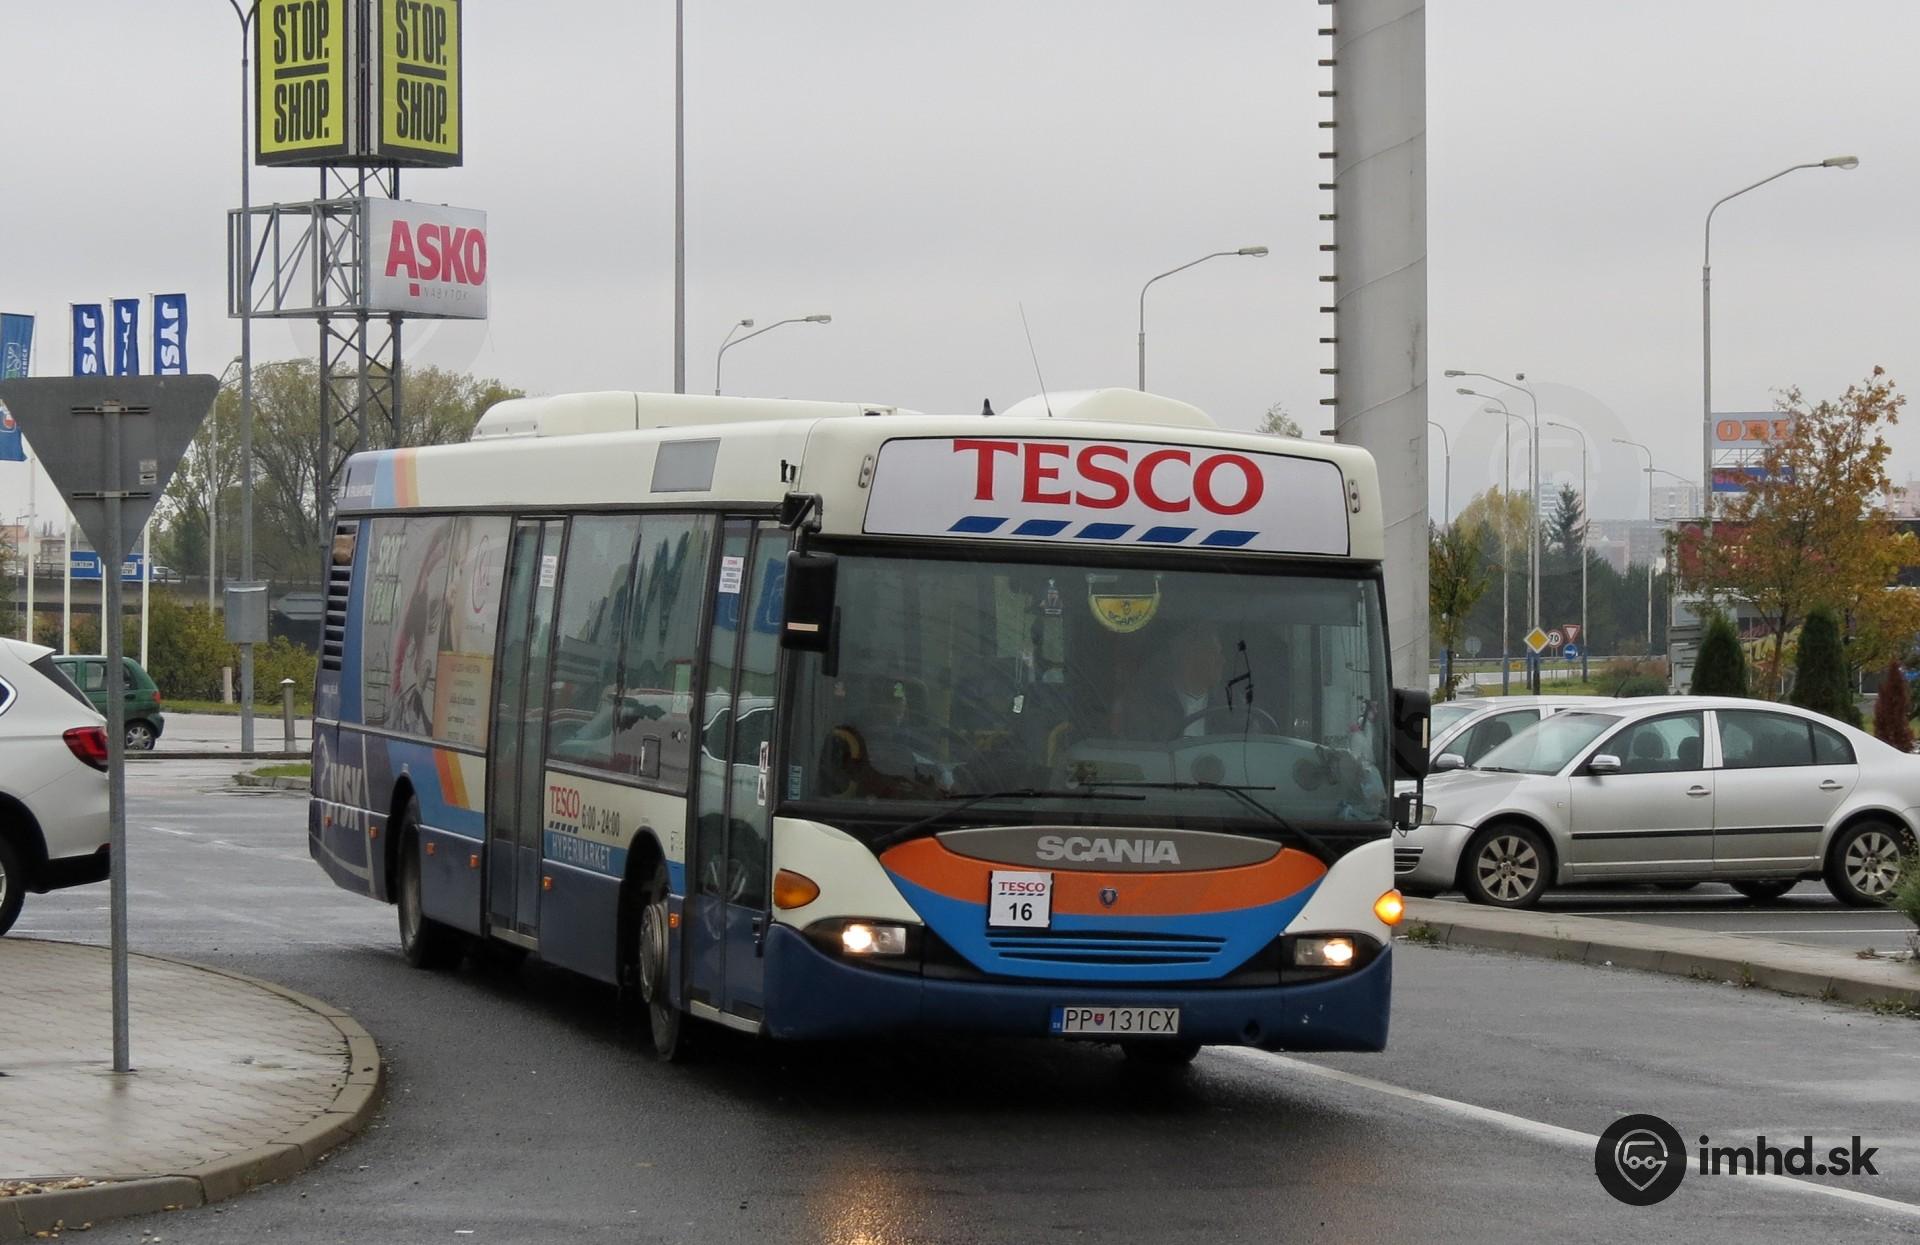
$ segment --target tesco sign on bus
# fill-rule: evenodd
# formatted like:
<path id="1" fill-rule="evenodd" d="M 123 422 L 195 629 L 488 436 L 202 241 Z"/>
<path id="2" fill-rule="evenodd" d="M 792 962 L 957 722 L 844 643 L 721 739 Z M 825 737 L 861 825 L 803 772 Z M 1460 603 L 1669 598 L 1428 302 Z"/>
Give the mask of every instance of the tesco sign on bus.
<path id="1" fill-rule="evenodd" d="M 423 317 L 482 319 L 488 315 L 488 238 L 485 212 L 387 199 L 368 199 L 364 208 L 365 268 L 363 286 L 367 310 Z"/>
<path id="2" fill-rule="evenodd" d="M 896 439 L 884 444 L 875 466 L 864 530 L 877 534 L 1154 545 L 1344 556 L 1349 550 L 1345 484 L 1338 466 L 1328 461 L 1225 448 L 1145 442 L 987 436 L 979 437 Z"/>

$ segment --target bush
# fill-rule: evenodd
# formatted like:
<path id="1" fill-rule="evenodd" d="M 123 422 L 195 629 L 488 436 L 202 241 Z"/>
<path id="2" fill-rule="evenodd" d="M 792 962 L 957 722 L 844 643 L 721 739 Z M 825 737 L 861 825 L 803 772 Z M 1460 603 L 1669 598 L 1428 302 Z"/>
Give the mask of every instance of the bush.
<path id="1" fill-rule="evenodd" d="M 1664 661 L 1645 658 L 1631 658 L 1611 662 L 1594 676 L 1594 687 L 1598 694 L 1621 697 L 1639 697 L 1665 695 L 1669 691 Z"/>
<path id="2" fill-rule="evenodd" d="M 218 701 L 223 693 L 223 667 L 233 667 L 238 692 L 239 649 L 225 639 L 224 614 L 181 602 L 169 595 L 157 593 L 152 596 L 147 669 L 165 698 Z M 318 664 L 314 652 L 284 637 L 275 637 L 269 644 L 255 647 L 255 703 L 279 705 L 281 679 L 294 678 L 296 705 L 311 704 Z M 93 618 L 74 618 L 73 652 L 94 655 L 101 651 L 98 624 Z M 139 620 L 136 614 L 127 616 L 123 641 L 125 654 L 139 658 Z M 37 631 L 39 642 L 59 649 L 59 617 L 48 620 L 43 616 Z"/>
<path id="3" fill-rule="evenodd" d="M 279 704 L 282 679 L 291 678 L 295 681 L 295 705 L 311 704 L 317 671 L 317 655 L 285 637 L 274 637 L 270 644 L 255 648 L 255 703 Z M 231 659 L 238 666 L 238 653 L 233 652 Z"/>
<path id="4" fill-rule="evenodd" d="M 1748 696 L 1748 673 L 1746 659 L 1733 623 L 1723 615 L 1715 615 L 1710 621 L 1698 652 L 1689 691 L 1693 696 Z"/>
<path id="5" fill-rule="evenodd" d="M 1888 668 L 1884 674 L 1874 709 L 1874 734 L 1883 741 L 1904 752 L 1913 751 L 1914 737 L 1910 720 L 1912 715 L 1911 704 L 1905 672 L 1899 660 L 1896 656 L 1890 660 Z"/>
<path id="6" fill-rule="evenodd" d="M 1920 854 L 1913 854 L 1908 856 L 1901 878 L 1892 895 L 1892 907 L 1920 928 Z M 1920 932 L 1917 932 L 1914 939 L 1916 952 L 1920 954 Z"/>
<path id="7" fill-rule="evenodd" d="M 1794 687 L 1790 697 L 1791 703 L 1857 728 L 1861 725 L 1845 659 L 1838 620 L 1831 609 L 1821 606 L 1811 611 L 1802 627 L 1796 658 Z"/>

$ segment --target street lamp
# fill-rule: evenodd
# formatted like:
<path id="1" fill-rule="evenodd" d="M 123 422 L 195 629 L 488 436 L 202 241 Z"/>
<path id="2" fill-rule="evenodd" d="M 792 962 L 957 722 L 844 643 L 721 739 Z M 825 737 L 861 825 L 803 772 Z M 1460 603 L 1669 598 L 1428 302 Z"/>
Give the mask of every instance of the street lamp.
<path id="1" fill-rule="evenodd" d="M 1710 535 L 1712 528 L 1711 498 L 1712 482 L 1713 430 L 1714 423 L 1711 392 L 1711 226 L 1714 213 L 1725 203 L 1793 172 L 1808 169 L 1827 168 L 1851 170 L 1859 165 L 1858 157 L 1850 155 L 1830 157 L 1821 161 L 1793 165 L 1717 200 L 1706 214 L 1703 237 L 1702 294 L 1703 338 L 1703 475 L 1702 514 L 1705 533 Z"/>
<path id="2" fill-rule="evenodd" d="M 1511 486 L 1511 423 L 1519 422 L 1526 436 L 1530 430 L 1525 420 L 1511 412 L 1502 401 L 1463 387 L 1456 390 L 1459 395 L 1485 398 L 1494 405 L 1482 408 L 1488 414 L 1497 409 L 1509 422 L 1505 424 L 1505 450 L 1503 456 L 1503 487 L 1500 512 L 1498 519 L 1501 535 L 1503 580 L 1501 646 L 1503 695 L 1510 690 L 1510 585 L 1511 569 L 1509 529 Z"/>
<path id="3" fill-rule="evenodd" d="M 786 318 L 736 338 L 732 335 L 743 327 L 751 327 L 755 322 L 751 319 L 741 320 L 733 326 L 716 355 L 715 380 L 715 396 L 721 395 L 721 364 L 727 349 L 787 324 L 802 323 L 827 324 L 831 322 L 831 316 L 827 314 L 815 314 L 806 316 Z"/>
<path id="4" fill-rule="evenodd" d="M 1588 495 L 1588 472 L 1589 450 L 1588 440 L 1584 430 L 1575 425 L 1547 419 L 1546 425 L 1574 431 L 1580 438 L 1582 454 L 1581 488 L 1580 492 L 1583 520 L 1579 553 L 1581 564 L 1581 677 L 1584 682 L 1588 676 L 1588 656 L 1591 640 L 1588 628 L 1588 567 L 1587 534 L 1590 529 L 1591 518 Z"/>
<path id="5" fill-rule="evenodd" d="M 1153 277 L 1142 287 L 1139 302 L 1138 359 L 1138 379 L 1137 388 L 1144 391 L 1145 385 L 1146 336 L 1144 322 L 1144 307 L 1147 290 L 1155 282 L 1214 258 L 1235 256 L 1250 257 L 1265 257 L 1269 252 L 1265 245 L 1256 245 L 1229 251 L 1222 251 L 1209 254 Z"/>
<path id="6" fill-rule="evenodd" d="M 1540 511 L 1542 503 L 1539 490 L 1541 481 L 1539 424 L 1540 420 L 1537 397 L 1525 381 L 1525 373 L 1517 373 L 1511 382 L 1485 373 L 1449 368 L 1443 375 L 1452 378 L 1472 376 L 1519 389 L 1529 397 L 1532 415 L 1532 505 L 1530 561 L 1529 580 L 1534 613 L 1539 611 L 1541 599 L 1540 576 L 1541 555 L 1540 548 Z M 1538 663 L 1530 660 L 1532 693 L 1537 694 L 1541 691 Z M 1541 620 L 1535 616 L 1532 626 L 1541 626 Z"/>
<path id="7" fill-rule="evenodd" d="M 1429 419 L 1426 424 L 1440 432 L 1443 445 L 1443 527 L 1450 526 L 1451 518 L 1450 487 L 1451 460 L 1450 443 L 1447 432 L 1441 424 Z"/>
<path id="8" fill-rule="evenodd" d="M 1657 535 L 1657 528 L 1654 524 L 1653 481 L 1654 467 L 1651 449 L 1642 443 L 1617 437 L 1612 441 L 1640 449 L 1647 457 L 1646 473 L 1648 485 L 1648 518 L 1650 535 Z M 1648 656 L 1652 655 L 1653 622 L 1652 617 L 1654 578 L 1656 559 L 1650 549 L 1647 590 L 1647 642 Z"/>
<path id="9" fill-rule="evenodd" d="M 240 362 L 241 486 L 241 581 L 251 584 L 255 573 L 253 538 L 253 414 L 251 358 L 252 256 L 250 203 L 249 98 L 250 27 L 257 18 L 258 0 L 246 0 L 244 10 L 240 0 L 228 0 L 242 28 L 240 114 L 241 203 L 237 258 L 241 266 Z M 251 753 L 254 747 L 254 646 L 249 640 L 239 643 L 241 751 Z"/>

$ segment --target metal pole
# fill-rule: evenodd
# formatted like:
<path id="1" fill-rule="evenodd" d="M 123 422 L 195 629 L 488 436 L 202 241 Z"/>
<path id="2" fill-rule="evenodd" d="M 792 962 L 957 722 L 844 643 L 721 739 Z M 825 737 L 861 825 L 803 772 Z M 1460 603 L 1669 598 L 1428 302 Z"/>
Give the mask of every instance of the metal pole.
<path id="1" fill-rule="evenodd" d="M 241 461 L 241 581 L 251 583 L 255 573 L 253 533 L 253 413 L 251 355 L 252 254 L 251 241 L 249 119 L 249 28 L 257 12 L 257 0 L 249 0 L 243 13 L 237 0 L 230 0 L 242 27 L 240 135 L 241 195 L 240 251 L 241 265 Z M 241 751 L 254 751 L 253 693 L 254 689 L 254 654 L 252 642 L 240 643 L 240 695 Z M 326 487 L 322 477 L 318 487 Z M 321 377 L 323 389 L 327 378 Z"/>
<path id="2" fill-rule="evenodd" d="M 1501 683 L 1503 696 L 1510 693 L 1510 546 L 1508 533 L 1510 524 L 1511 452 L 1511 416 L 1503 421 L 1505 441 L 1503 469 L 1503 485 L 1500 510 L 1498 517 L 1501 531 L 1502 553 L 1503 602 L 1502 606 Z"/>
<path id="3" fill-rule="evenodd" d="M 1443 527 L 1450 527 L 1451 517 L 1450 488 L 1450 469 L 1451 463 L 1450 440 L 1444 427 L 1435 421 L 1427 420 L 1429 426 L 1440 432 L 1443 446 Z"/>
<path id="4" fill-rule="evenodd" d="M 72 652 L 72 559 L 75 545 L 74 526 L 70 517 L 66 527 L 65 552 L 65 563 L 63 573 L 62 628 L 60 650 L 64 656 Z"/>
<path id="5" fill-rule="evenodd" d="M 1590 557 L 1587 544 L 1591 523 L 1588 483 L 1588 462 L 1589 454 L 1586 436 L 1582 430 L 1582 527 L 1579 553 L 1581 562 L 1581 677 L 1583 682 L 1589 678 L 1588 656 L 1592 641 L 1589 629 L 1588 606 L 1588 578 Z"/>
<path id="6" fill-rule="evenodd" d="M 1139 298 L 1138 336 L 1137 343 L 1138 364 L 1137 371 L 1137 389 L 1145 390 L 1145 342 L 1144 307 L 1147 290 L 1155 282 L 1214 258 L 1234 256 L 1263 257 L 1269 252 L 1266 246 L 1251 246 L 1236 250 L 1211 253 L 1150 278 L 1142 287 Z"/>
<path id="7" fill-rule="evenodd" d="M 35 493 L 38 463 L 29 455 L 26 461 L 29 488 L 27 522 L 23 546 L 25 552 L 26 582 L 25 598 L 26 614 L 23 638 L 30 644 L 34 642 L 35 584 L 37 565 L 35 539 L 37 524 Z"/>
<path id="8" fill-rule="evenodd" d="M 685 231 L 684 126 L 684 57 L 683 52 L 684 0 L 675 0 L 675 40 L 674 51 L 675 119 L 674 172 L 675 185 L 674 230 L 674 393 L 685 393 L 686 342 L 685 289 Z"/>
<path id="9" fill-rule="evenodd" d="M 130 1071 L 127 908 L 128 904 L 124 758 L 125 722 L 121 584 L 120 567 L 125 551 L 122 533 L 122 482 L 120 478 L 121 407 L 110 402 L 104 406 L 106 458 L 110 476 L 105 498 L 110 547 L 101 551 L 103 567 L 103 633 L 105 637 L 110 848 L 110 923 L 113 1030 L 113 1071 L 122 1075 Z"/>
<path id="10" fill-rule="evenodd" d="M 296 750 L 295 736 L 294 707 L 293 701 L 295 682 L 292 678 L 285 678 L 281 681 L 284 751 L 291 752 Z"/>
<path id="11" fill-rule="evenodd" d="M 152 575 L 150 536 L 152 524 L 150 519 L 142 528 L 141 547 L 142 553 L 141 588 L 140 663 L 143 668 L 148 665 L 149 647 L 150 590 Z"/>

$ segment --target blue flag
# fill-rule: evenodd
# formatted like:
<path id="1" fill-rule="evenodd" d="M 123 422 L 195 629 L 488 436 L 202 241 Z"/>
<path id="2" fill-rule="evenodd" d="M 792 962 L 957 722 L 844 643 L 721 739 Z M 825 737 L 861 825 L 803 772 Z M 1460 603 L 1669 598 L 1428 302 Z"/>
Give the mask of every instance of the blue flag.
<path id="1" fill-rule="evenodd" d="M 0 314 L 0 380 L 28 377 L 34 322 L 32 315 Z"/>
<path id="2" fill-rule="evenodd" d="M 20 427 L 3 402 L 0 402 L 0 461 L 24 462 L 26 458 L 23 436 Z"/>
<path id="3" fill-rule="evenodd" d="M 101 304 L 72 304 L 72 374 L 76 376 L 97 376 L 105 373 L 104 358 L 105 318 Z"/>
<path id="4" fill-rule="evenodd" d="M 153 296 L 153 337 L 152 354 L 154 375 L 185 375 L 188 371 L 186 344 L 187 332 L 187 301 L 184 293 Z"/>
<path id="5" fill-rule="evenodd" d="M 139 319 L 140 301 L 136 299 L 114 299 L 113 304 L 113 317 L 114 329 L 113 374 L 117 376 L 136 376 L 140 374 Z"/>

